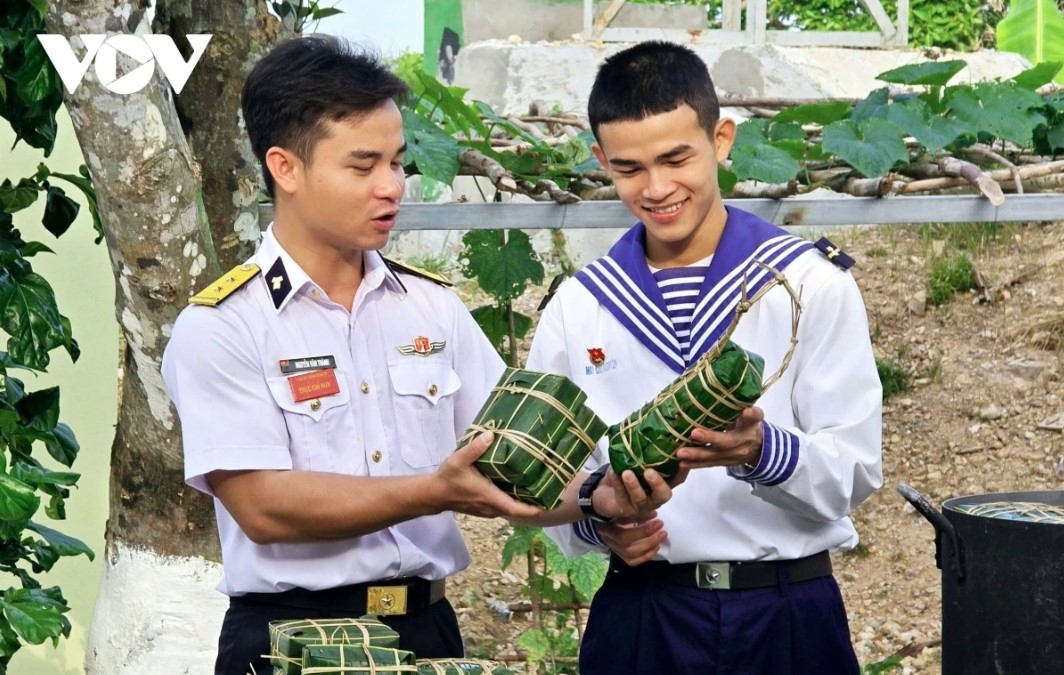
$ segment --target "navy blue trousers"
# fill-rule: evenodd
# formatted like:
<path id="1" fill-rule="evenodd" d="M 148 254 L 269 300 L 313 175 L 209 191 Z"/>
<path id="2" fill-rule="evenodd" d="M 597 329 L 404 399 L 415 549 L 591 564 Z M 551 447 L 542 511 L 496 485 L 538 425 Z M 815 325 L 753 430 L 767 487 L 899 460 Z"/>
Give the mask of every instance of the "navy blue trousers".
<path id="1" fill-rule="evenodd" d="M 856 675 L 861 671 L 851 643 L 846 612 L 837 583 L 831 576 L 798 583 L 781 582 L 778 586 L 757 589 L 717 591 L 697 589 L 657 580 L 632 580 L 610 573 L 601 589 L 594 596 L 580 652 L 580 675 L 843 675 Z"/>
<path id="2" fill-rule="evenodd" d="M 219 640 L 219 648 L 215 668 L 215 675 L 270 675 L 273 671 L 267 656 L 270 652 L 269 621 L 290 620 L 344 618 L 358 618 L 342 608 L 315 608 L 266 603 L 233 597 L 224 618 Z M 461 658 L 464 650 L 456 615 L 449 601 L 445 598 L 418 612 L 403 615 L 383 616 L 377 618 L 400 634 L 400 649 L 411 651 L 419 658 Z"/>

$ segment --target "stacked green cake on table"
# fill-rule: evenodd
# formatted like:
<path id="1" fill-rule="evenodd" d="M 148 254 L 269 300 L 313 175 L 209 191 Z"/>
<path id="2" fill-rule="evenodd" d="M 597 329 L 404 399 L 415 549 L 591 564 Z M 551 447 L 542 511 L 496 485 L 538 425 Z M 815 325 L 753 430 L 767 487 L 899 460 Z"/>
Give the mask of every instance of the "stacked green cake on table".
<path id="1" fill-rule="evenodd" d="M 413 652 L 399 649 L 399 634 L 373 616 L 356 618 L 312 620 L 275 621 L 270 623 L 271 662 L 275 675 L 389 675 L 405 673 L 420 675 L 508 675 L 513 672 L 498 664 L 486 661 L 468 659 L 417 659 Z"/>

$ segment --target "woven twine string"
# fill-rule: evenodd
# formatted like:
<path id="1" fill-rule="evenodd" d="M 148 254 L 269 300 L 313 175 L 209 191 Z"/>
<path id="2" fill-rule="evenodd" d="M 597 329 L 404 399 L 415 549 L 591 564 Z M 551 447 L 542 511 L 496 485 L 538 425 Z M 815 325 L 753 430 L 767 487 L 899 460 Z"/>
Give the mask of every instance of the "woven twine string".
<path id="1" fill-rule="evenodd" d="M 1014 502 L 1004 501 L 975 504 L 965 504 L 957 505 L 956 509 L 965 513 L 977 516 L 1002 519 L 1009 519 L 1024 522 L 1064 524 L 1064 506 L 1030 502 Z"/>
<path id="2" fill-rule="evenodd" d="M 779 368 L 762 383 L 762 394 L 775 384 L 789 366 L 798 343 L 797 332 L 802 308 L 800 294 L 796 292 L 782 273 L 760 261 L 753 261 L 757 266 L 772 275 L 772 279 L 764 284 L 752 297 L 748 299 L 747 274 L 743 276 L 740 298 L 731 321 L 718 339 L 684 374 L 656 396 L 643 415 L 633 419 L 626 419 L 619 427 L 617 437 L 628 455 L 637 465 L 652 467 L 677 459 L 675 453 L 681 447 L 695 443 L 687 435 L 693 427 L 713 424 L 720 429 L 728 421 L 714 414 L 712 408 L 722 405 L 727 406 L 733 415 L 746 405 L 735 397 L 735 389 L 726 387 L 720 383 L 712 369 L 712 364 L 721 354 L 744 315 L 775 286 L 782 286 L 790 296 L 792 313 L 790 344 Z M 678 445 L 672 451 L 662 451 L 663 460 L 647 465 L 633 448 L 633 434 L 651 415 L 655 416 Z M 693 418 L 679 405 L 675 406 L 687 430 L 682 431 L 663 415 L 661 408 L 681 390 L 688 394 L 688 399 L 701 413 L 701 419 Z M 711 406 L 705 408 L 692 393 L 691 386 L 696 380 L 702 386 L 702 390 L 710 393 Z M 736 386 L 746 377 L 746 370 Z"/>
<path id="3" fill-rule="evenodd" d="M 434 660 L 421 660 L 417 661 L 417 667 L 429 666 L 436 675 L 448 675 L 447 670 L 448 667 L 455 668 L 462 672 L 474 672 L 467 666 L 477 666 L 481 668 L 481 675 L 491 675 L 492 671 L 499 666 L 495 663 L 474 659 L 436 659 Z"/>
<path id="4" fill-rule="evenodd" d="M 315 644 L 348 644 L 352 645 L 369 644 L 372 638 L 367 626 L 384 626 L 383 623 L 368 623 L 364 621 L 354 621 L 350 619 L 342 619 L 320 620 L 306 619 L 285 622 L 275 625 L 271 630 L 271 653 L 262 657 L 295 665 L 302 666 L 302 654 L 298 657 L 292 657 L 280 652 L 277 647 L 278 642 L 274 637 L 290 629 L 304 629 L 311 628 L 317 631 L 320 642 Z M 361 633 L 361 639 L 351 639 L 349 628 L 357 628 Z M 329 634 L 326 629 L 333 629 Z M 336 639 L 339 634 L 340 640 Z"/>
<path id="5" fill-rule="evenodd" d="M 364 673 L 372 675 L 392 675 L 398 673 L 418 673 L 417 665 L 407 664 L 377 664 L 373 655 L 368 651 L 364 652 L 368 664 L 346 664 L 346 652 L 341 648 L 339 652 L 339 665 L 334 665 L 305 667 L 301 670 L 303 675 L 332 675 L 336 673 Z"/>
<path id="6" fill-rule="evenodd" d="M 525 432 L 509 428 L 499 428 L 493 419 L 484 424 L 471 424 L 472 435 L 485 431 L 492 431 L 496 436 L 513 444 L 537 460 L 556 479 L 567 482 L 578 472 L 579 468 L 544 442 Z M 595 442 L 580 425 L 576 417 L 568 407 L 552 395 L 544 392 L 507 383 L 493 388 L 493 403 L 497 396 L 504 393 L 524 395 L 507 422 L 512 423 L 521 407 L 532 398 L 545 402 L 569 422 L 569 429 L 586 448 L 594 447 Z M 542 376 L 533 383 L 538 385 L 547 376 Z"/>

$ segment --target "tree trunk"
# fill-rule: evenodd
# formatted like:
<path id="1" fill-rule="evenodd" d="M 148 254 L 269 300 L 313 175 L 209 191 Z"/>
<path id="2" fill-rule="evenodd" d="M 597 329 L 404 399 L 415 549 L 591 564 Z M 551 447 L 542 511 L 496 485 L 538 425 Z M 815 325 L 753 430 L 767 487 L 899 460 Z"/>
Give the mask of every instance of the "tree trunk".
<path id="1" fill-rule="evenodd" d="M 89 639 L 86 667 L 88 674 L 129 675 L 151 672 L 211 672 L 226 597 L 213 589 L 221 576 L 218 542 L 211 500 L 184 485 L 180 430 L 160 374 L 161 357 L 173 323 L 189 296 L 221 274 L 220 256 L 211 241 L 228 241 L 225 235 L 212 235 L 201 194 L 200 173 L 170 94 L 159 73 L 143 90 L 127 95 L 114 94 L 100 84 L 91 66 L 82 83 L 65 101 L 95 187 L 99 211 L 116 280 L 116 313 L 123 335 L 118 420 L 111 461 L 110 505 L 102 579 Z M 254 203 L 258 180 L 238 139 L 243 136 L 232 92 L 261 48 L 243 55 L 229 38 L 213 41 L 195 69 L 210 73 L 206 79 L 193 77 L 181 97 L 213 101 L 212 112 L 192 111 L 187 121 L 198 127 L 217 127 L 195 137 L 207 164 L 203 173 L 213 176 L 210 203 L 228 202 L 230 224 Z M 79 2 L 49 3 L 48 32 L 66 34 L 135 34 L 147 28 L 139 0 L 83 0 Z M 233 27 L 220 24 L 208 31 L 233 36 L 248 25 L 267 26 L 264 3 L 225 3 L 241 21 Z M 235 167 L 255 186 L 220 187 Z M 279 32 L 261 28 L 250 40 L 273 41 Z M 190 20 L 187 30 L 194 31 L 207 24 Z M 131 69 L 119 59 L 119 75 Z M 208 92 L 210 81 L 227 83 Z M 236 257 L 240 247 L 235 245 L 226 257 Z M 170 2 L 168 17 L 177 13 Z M 74 45 L 81 59 L 83 45 Z"/>

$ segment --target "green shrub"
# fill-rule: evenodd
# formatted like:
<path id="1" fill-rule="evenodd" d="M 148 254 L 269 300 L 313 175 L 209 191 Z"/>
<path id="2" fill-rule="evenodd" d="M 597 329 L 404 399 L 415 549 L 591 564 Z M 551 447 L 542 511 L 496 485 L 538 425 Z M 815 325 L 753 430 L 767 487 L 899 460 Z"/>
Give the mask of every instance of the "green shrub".
<path id="1" fill-rule="evenodd" d="M 907 391 L 910 387 L 910 377 L 908 372 L 896 359 L 886 359 L 876 358 L 876 365 L 882 387 L 884 401 L 896 394 Z"/>
<path id="2" fill-rule="evenodd" d="M 928 302 L 934 306 L 941 305 L 951 299 L 956 293 L 968 291 L 976 287 L 975 272 L 971 262 L 966 255 L 959 253 L 952 256 L 946 256 L 936 259 L 932 264 L 928 281 Z"/>

